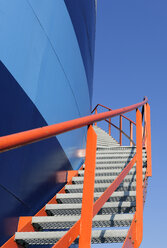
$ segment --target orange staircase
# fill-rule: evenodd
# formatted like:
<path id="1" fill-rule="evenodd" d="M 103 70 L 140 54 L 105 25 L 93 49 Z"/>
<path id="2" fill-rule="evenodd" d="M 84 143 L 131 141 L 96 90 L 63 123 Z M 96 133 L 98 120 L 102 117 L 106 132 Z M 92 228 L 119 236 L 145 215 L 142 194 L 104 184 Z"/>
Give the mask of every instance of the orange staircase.
<path id="1" fill-rule="evenodd" d="M 86 157 L 84 165 L 77 171 L 68 171 L 68 182 L 53 199 L 33 217 L 20 217 L 18 227 L 17 233 L 1 247 L 3 248 L 34 247 L 43 247 L 64 248 L 69 247 L 72 243 L 77 243 L 79 248 L 90 248 L 92 243 L 107 243 L 120 242 L 124 248 L 139 247 L 142 241 L 143 233 L 143 211 L 146 195 L 146 190 L 148 182 L 148 177 L 152 176 L 151 161 L 151 138 L 150 115 L 150 108 L 147 97 L 142 102 L 116 110 L 112 110 L 102 105 L 98 104 L 93 111 L 95 114 L 66 122 L 32 130 L 11 135 L 0 138 L 0 151 L 2 152 L 45 139 L 65 132 L 88 125 L 87 138 Z M 101 128 L 97 127 L 97 122 L 104 120 L 109 124 L 109 134 L 105 133 Z M 129 121 L 130 131 L 130 135 L 127 135 L 122 129 L 122 119 L 124 118 Z M 111 125 L 120 132 L 118 143 L 111 135 Z M 136 110 L 136 123 L 122 114 Z M 119 116 L 120 123 L 119 128 L 111 122 L 111 117 Z M 122 135 L 129 139 L 131 146 L 122 146 Z M 108 110 L 102 113 L 96 113 L 99 106 Z M 136 143 L 133 139 L 133 125 L 136 129 Z M 138 110 L 141 106 L 142 111 Z"/>

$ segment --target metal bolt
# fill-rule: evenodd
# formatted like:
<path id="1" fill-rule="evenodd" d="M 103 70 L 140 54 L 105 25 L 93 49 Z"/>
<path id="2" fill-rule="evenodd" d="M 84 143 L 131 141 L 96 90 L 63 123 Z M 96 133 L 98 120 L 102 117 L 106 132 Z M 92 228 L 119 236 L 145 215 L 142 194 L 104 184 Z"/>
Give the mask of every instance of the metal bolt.
<path id="1" fill-rule="evenodd" d="M 131 236 L 129 236 L 129 239 L 131 239 Z"/>
<path id="2" fill-rule="evenodd" d="M 132 244 L 134 244 L 134 241 L 132 241 Z"/>

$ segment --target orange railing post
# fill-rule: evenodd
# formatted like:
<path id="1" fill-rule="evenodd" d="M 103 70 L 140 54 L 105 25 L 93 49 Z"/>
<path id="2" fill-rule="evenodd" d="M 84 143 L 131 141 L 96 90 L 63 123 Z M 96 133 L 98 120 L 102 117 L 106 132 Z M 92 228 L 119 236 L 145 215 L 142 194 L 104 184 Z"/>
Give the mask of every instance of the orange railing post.
<path id="1" fill-rule="evenodd" d="M 133 144 L 132 142 L 133 138 L 133 124 L 134 123 L 130 122 L 130 146 L 134 145 Z"/>
<path id="2" fill-rule="evenodd" d="M 122 144 L 122 116 L 120 114 L 120 137 L 119 142 L 121 146 Z"/>
<path id="3" fill-rule="evenodd" d="M 97 136 L 92 126 L 90 126 L 87 133 L 87 137 L 86 158 L 85 162 L 84 183 L 83 187 L 82 208 L 81 212 L 80 229 L 79 248 L 90 248 L 91 246 L 91 241 L 92 225 L 93 213 L 94 193 L 94 186 L 95 176 L 96 156 L 96 150 Z"/>
<path id="4" fill-rule="evenodd" d="M 146 105 L 146 136 L 147 134 L 146 138 L 146 142 L 147 158 L 147 168 L 148 168 L 147 172 L 147 176 L 150 176 L 148 177 L 152 176 L 152 169 L 151 154 L 151 127 L 150 112 L 150 107 L 148 103 Z"/>
<path id="5" fill-rule="evenodd" d="M 97 114 L 97 107 L 95 110 L 95 114 Z M 97 122 L 95 122 L 95 126 L 97 126 Z"/>
<path id="6" fill-rule="evenodd" d="M 141 113 L 138 108 L 136 112 L 136 155 L 137 159 L 136 164 L 136 242 L 137 246 L 135 247 L 139 247 L 142 241 L 143 231 L 143 175 L 142 170 L 143 166 L 142 157 L 142 117 Z"/>
<path id="7" fill-rule="evenodd" d="M 109 124 L 108 122 L 109 127 L 108 125 L 109 129 L 109 132 L 108 132 L 111 137 L 111 118 L 109 118 Z"/>

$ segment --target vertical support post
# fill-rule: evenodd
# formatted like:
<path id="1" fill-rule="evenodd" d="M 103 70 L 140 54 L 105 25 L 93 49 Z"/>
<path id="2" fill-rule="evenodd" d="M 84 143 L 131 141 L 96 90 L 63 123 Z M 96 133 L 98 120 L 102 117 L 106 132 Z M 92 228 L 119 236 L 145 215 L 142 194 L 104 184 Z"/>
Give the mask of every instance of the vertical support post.
<path id="1" fill-rule="evenodd" d="M 95 114 L 97 114 L 97 107 L 95 110 Z M 97 123 L 95 121 L 95 126 L 97 126 Z"/>
<path id="2" fill-rule="evenodd" d="M 111 123 L 110 125 L 111 121 L 111 118 L 109 118 L 109 123 L 110 121 L 109 126 L 109 134 L 111 137 Z"/>
<path id="3" fill-rule="evenodd" d="M 121 146 L 122 144 L 122 116 L 120 114 L 120 137 L 119 142 Z"/>
<path id="4" fill-rule="evenodd" d="M 134 123 L 130 122 L 130 146 L 134 145 L 133 144 L 132 142 L 133 138 L 133 124 Z"/>
<path id="5" fill-rule="evenodd" d="M 146 142 L 147 158 L 147 176 L 150 176 L 151 178 L 152 174 L 152 168 L 151 153 L 151 126 L 150 111 L 150 107 L 148 103 L 146 105 L 146 131 L 147 137 Z"/>
<path id="6" fill-rule="evenodd" d="M 144 113 L 144 122 L 143 133 L 142 137 L 143 135 L 143 144 L 142 142 L 143 147 L 147 147 L 146 146 L 147 139 L 146 141 L 147 134 L 146 125 L 146 103 L 143 107 Z"/>
<path id="7" fill-rule="evenodd" d="M 96 152 L 97 136 L 92 126 L 90 126 L 87 133 L 87 140 L 86 153 L 85 168 L 84 177 L 83 194 L 82 205 L 81 216 L 80 233 L 79 244 L 79 248 L 90 248 L 91 246 L 91 238 L 92 226 L 93 212 L 94 194 L 94 190 L 95 172 L 96 156 Z"/>
<path id="8" fill-rule="evenodd" d="M 137 247 L 139 247 L 142 241 L 143 233 L 143 177 L 142 170 L 143 166 L 142 155 L 142 117 L 141 113 L 138 108 L 136 111 L 136 154 L 137 158 L 136 165 L 136 237 Z"/>

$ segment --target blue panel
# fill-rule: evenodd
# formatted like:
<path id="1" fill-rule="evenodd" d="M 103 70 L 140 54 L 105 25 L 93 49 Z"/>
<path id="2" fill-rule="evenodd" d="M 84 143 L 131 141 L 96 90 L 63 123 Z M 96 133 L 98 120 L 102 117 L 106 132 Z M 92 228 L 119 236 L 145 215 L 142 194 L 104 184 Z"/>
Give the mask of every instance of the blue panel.
<path id="1" fill-rule="evenodd" d="M 21 199 L 26 198 L 26 191 L 34 190 L 39 187 L 37 185 L 45 184 L 47 180 L 50 180 L 56 170 L 62 170 L 71 169 L 71 166 L 56 137 L 49 139 L 36 143 L 11 151 L 3 153 L 0 156 L 1 171 L 0 176 L 0 183 L 5 186 L 11 191 L 17 194 Z M 0 135 L 2 136 L 11 133 L 32 129 L 38 127 L 48 125 L 45 121 L 29 98 L 25 94 L 21 88 L 9 73 L 4 66 L 0 62 L 0 73 L 2 80 L 0 87 L 0 105 L 5 107 L 0 108 L 1 124 Z M 29 189 L 26 189 L 27 185 Z M 24 196 L 21 196 L 22 192 Z"/>
<path id="2" fill-rule="evenodd" d="M 76 0 L 68 1 L 70 0 L 65 0 L 66 5 L 68 9 L 77 37 L 81 52 L 87 76 L 89 87 L 90 95 L 92 98 L 93 80 L 93 68 L 94 56 L 95 36 L 95 25 L 96 19 L 95 14 L 96 16 L 95 9 L 95 1 L 93 0 Z"/>
<path id="3" fill-rule="evenodd" d="M 71 20 L 65 6 L 64 1 L 60 1 L 50 0 L 49 2 L 44 0 L 40 0 L 32 1 L 34 0 L 29 0 L 34 11 L 34 13 L 37 17 L 43 29 L 47 36 L 50 43 L 53 48 L 55 53 L 57 56 L 63 71 L 64 71 L 67 80 L 70 85 L 80 111 L 81 115 L 86 115 L 90 105 L 89 93 L 86 76 L 81 56 L 80 51 L 74 30 L 72 25 Z"/>
<path id="4" fill-rule="evenodd" d="M 72 169 L 71 165 L 56 137 L 36 143 L 11 151 L 0 154 L 1 173 L 0 174 L 0 184 L 5 188 L 25 205 L 24 214 L 33 214 L 45 204 L 62 186 L 58 171 L 64 171 Z M 0 92 L 0 104 L 1 106 L 0 111 L 1 121 L 0 136 L 47 125 L 45 121 L 30 99 L 26 95 L 22 89 L 2 64 L 0 62 L 0 73 L 1 77 Z M 16 205 L 11 205 L 7 198 L 4 199 L 0 194 L 0 198 L 5 205 L 1 204 L 0 213 L 0 218 L 7 216 L 12 216 L 11 211 L 15 213 Z M 17 202 L 17 209 L 18 207 L 17 215 L 13 215 L 13 217 L 20 216 L 22 212 L 19 213 L 19 207 Z M 81 159 L 77 159 L 78 164 Z"/>
<path id="5" fill-rule="evenodd" d="M 51 124 L 79 117 L 79 116 L 88 114 L 90 109 L 90 103 L 88 97 L 88 91 L 86 91 L 87 86 L 84 77 L 84 72 L 81 59 L 79 63 L 79 54 L 73 30 L 71 25 L 71 43 L 76 50 L 76 52 L 67 57 L 68 59 L 74 54 L 76 59 L 72 70 L 71 66 L 69 72 L 67 69 L 70 62 L 65 62 L 65 54 L 60 51 L 60 54 L 64 63 L 69 76 L 73 82 L 71 87 L 64 70 L 56 54 L 54 49 L 49 40 L 37 17 L 27 1 L 23 0 L 17 0 L 13 2 L 6 0 L 1 1 L 0 10 L 5 15 L 0 15 L 0 31 L 2 36 L 0 44 L 1 58 L 4 63 L 20 85 L 33 102 L 47 123 Z M 83 137 L 85 133 L 84 129 L 81 129 L 69 134 L 67 138 L 64 136 L 57 136 L 68 157 L 74 168 L 78 168 L 77 159 L 75 159 L 74 150 L 83 148 Z M 65 11 L 67 20 L 64 24 L 70 28 L 70 19 L 67 13 L 65 5 L 64 7 L 59 3 L 60 11 Z M 83 77 L 82 86 L 78 83 L 80 72 Z M 58 44 L 58 51 L 63 50 L 63 48 Z M 66 54 L 68 54 L 70 49 L 67 46 L 66 50 Z M 40 15 L 42 19 L 44 15 L 42 11 Z M 61 31 L 57 27 L 59 37 Z M 76 75 L 76 79 L 72 78 L 72 74 Z M 48 36 L 52 32 L 48 29 Z M 47 31 L 48 25 L 44 22 Z M 72 86 L 77 88 L 72 90 Z"/>
<path id="6" fill-rule="evenodd" d="M 8 239 L 11 237 L 16 230 L 17 226 L 18 218 L 18 214 L 19 212 L 24 213 L 26 210 L 27 212 L 29 211 L 28 207 L 27 207 L 19 201 L 11 194 L 7 191 L 0 185 L 0 195 L 1 199 L 4 199 L 1 201 L 0 218 L 0 224 L 1 222 L 0 229 L 0 246 Z"/>

